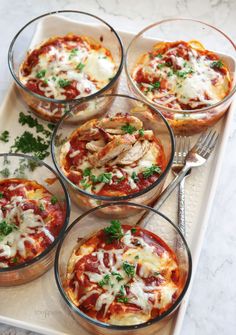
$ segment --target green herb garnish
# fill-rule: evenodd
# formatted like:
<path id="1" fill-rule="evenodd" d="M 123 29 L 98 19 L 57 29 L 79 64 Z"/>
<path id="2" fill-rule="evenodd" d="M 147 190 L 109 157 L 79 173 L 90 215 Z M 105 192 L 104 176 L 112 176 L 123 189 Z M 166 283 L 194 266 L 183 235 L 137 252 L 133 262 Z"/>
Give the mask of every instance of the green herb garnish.
<path id="1" fill-rule="evenodd" d="M 151 90 L 155 89 L 159 89 L 160 87 L 160 83 L 161 82 L 157 81 L 154 83 L 149 84 L 151 85 Z"/>
<path id="2" fill-rule="evenodd" d="M 76 70 L 82 71 L 82 70 L 85 66 L 86 65 L 80 62 L 76 67 Z"/>
<path id="3" fill-rule="evenodd" d="M 124 271 L 125 271 L 129 278 L 130 276 L 131 278 L 134 277 L 135 273 L 135 266 L 127 262 L 124 262 L 122 266 Z"/>
<path id="4" fill-rule="evenodd" d="M 117 302 L 124 303 L 128 303 L 128 297 L 117 297 Z"/>
<path id="5" fill-rule="evenodd" d="M 116 272 L 114 272 L 110 273 L 117 278 L 115 279 L 119 282 L 124 279 L 121 275 L 120 273 Z"/>
<path id="6" fill-rule="evenodd" d="M 144 129 L 142 128 L 140 129 L 139 130 L 139 134 L 140 136 L 144 136 Z"/>
<path id="7" fill-rule="evenodd" d="M 151 176 L 156 173 L 160 174 L 162 171 L 160 167 L 153 164 L 151 167 L 147 168 L 143 171 L 143 175 L 145 179 Z"/>
<path id="8" fill-rule="evenodd" d="M 101 174 L 97 177 L 93 175 L 91 177 L 92 182 L 95 183 L 100 182 L 109 184 L 112 178 L 112 173 L 103 173 Z"/>
<path id="9" fill-rule="evenodd" d="M 36 77 L 39 78 L 39 79 L 44 77 L 46 73 L 46 70 L 42 70 L 38 72 L 37 71 Z"/>
<path id="10" fill-rule="evenodd" d="M 0 141 L 5 142 L 5 143 L 9 142 L 9 131 L 6 130 L 4 131 L 0 134 Z"/>
<path id="11" fill-rule="evenodd" d="M 65 79 L 59 79 L 58 82 L 59 86 L 62 88 L 69 86 L 71 82 L 69 80 Z"/>
<path id="12" fill-rule="evenodd" d="M 159 53 L 155 56 L 161 59 L 163 58 L 162 54 Z"/>
<path id="13" fill-rule="evenodd" d="M 1 170 L 0 173 L 3 177 L 8 178 L 10 175 L 10 170 L 7 168 L 5 168 Z"/>
<path id="14" fill-rule="evenodd" d="M 51 198 L 51 204 L 54 205 L 58 202 L 58 200 L 56 196 L 54 194 Z"/>
<path id="15" fill-rule="evenodd" d="M 107 241 L 108 243 L 112 243 L 114 241 L 120 240 L 124 235 L 121 225 L 119 220 L 111 220 L 111 225 L 108 227 L 104 228 L 104 233 L 105 233 L 107 237 Z"/>
<path id="16" fill-rule="evenodd" d="M 138 259 L 139 259 L 139 256 L 137 255 L 133 258 Z"/>
<path id="17" fill-rule="evenodd" d="M 1 200 L 4 196 L 2 192 L 0 192 L 0 198 Z"/>
<path id="18" fill-rule="evenodd" d="M 14 224 L 9 224 L 4 220 L 0 222 L 0 234 L 1 238 L 8 235 L 14 230 L 20 229 Z"/>
<path id="19" fill-rule="evenodd" d="M 222 60 L 220 60 L 212 62 L 211 67 L 214 68 L 222 68 L 224 64 L 223 64 Z"/>
<path id="20" fill-rule="evenodd" d="M 137 229 L 135 228 L 131 228 L 131 233 L 135 234 L 137 231 Z"/>
<path id="21" fill-rule="evenodd" d="M 83 172 L 83 176 L 90 176 L 91 174 L 91 168 L 85 168 L 85 170 Z"/>
<path id="22" fill-rule="evenodd" d="M 89 187 L 92 185 L 88 183 L 87 182 L 87 181 L 84 177 L 80 182 L 83 187 L 85 190 Z"/>
<path id="23" fill-rule="evenodd" d="M 48 149 L 51 142 L 47 141 L 46 140 L 39 136 L 35 137 L 34 136 L 33 134 L 27 131 L 26 131 L 20 136 L 16 137 L 16 138 L 13 145 L 11 146 L 11 150 L 14 152 L 31 153 L 36 157 L 43 160 L 45 158 L 49 155 Z"/>
<path id="24" fill-rule="evenodd" d="M 128 123 L 127 124 L 122 126 L 121 129 L 122 130 L 126 133 L 133 134 L 137 129 L 133 126 Z"/>
<path id="25" fill-rule="evenodd" d="M 18 263 L 18 259 L 19 258 L 15 257 L 12 259 L 12 263 Z"/>
<path id="26" fill-rule="evenodd" d="M 175 73 L 178 77 L 182 78 L 186 78 L 188 74 L 190 74 L 194 73 L 193 69 L 189 69 L 185 71 L 175 71 Z"/>
<path id="27" fill-rule="evenodd" d="M 110 277 L 107 273 L 107 276 L 106 274 L 100 282 L 98 282 L 98 284 L 101 288 L 102 287 L 105 285 L 108 285 L 110 281 Z"/>
<path id="28" fill-rule="evenodd" d="M 45 209 L 42 203 L 39 205 L 39 207 L 40 211 L 44 211 Z"/>
<path id="29" fill-rule="evenodd" d="M 31 128 L 36 128 L 36 132 L 39 133 L 41 132 L 42 133 L 47 137 L 50 137 L 52 132 L 46 129 L 45 128 L 42 124 L 39 123 L 37 118 L 33 118 L 31 115 L 27 115 L 22 112 L 20 112 L 18 122 L 22 125 L 26 125 L 26 124 Z M 48 124 L 48 128 L 51 130 L 52 124 Z"/>
<path id="30" fill-rule="evenodd" d="M 139 179 L 136 172 L 133 171 L 131 177 L 134 181 L 134 182 L 138 182 L 139 180 Z"/>
<path id="31" fill-rule="evenodd" d="M 78 48 L 75 48 L 71 50 L 70 53 L 69 60 L 70 60 L 77 54 L 78 50 Z"/>

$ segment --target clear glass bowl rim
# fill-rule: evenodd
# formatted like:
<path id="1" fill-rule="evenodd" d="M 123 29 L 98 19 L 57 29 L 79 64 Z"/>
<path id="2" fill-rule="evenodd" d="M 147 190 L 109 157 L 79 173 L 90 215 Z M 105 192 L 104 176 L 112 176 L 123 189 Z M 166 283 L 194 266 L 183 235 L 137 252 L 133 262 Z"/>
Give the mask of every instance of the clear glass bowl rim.
<path id="1" fill-rule="evenodd" d="M 84 313 L 69 300 L 65 292 L 61 283 L 59 272 L 59 261 L 60 251 L 62 247 L 64 241 L 72 228 L 82 219 L 88 215 L 100 209 L 114 205 L 111 203 L 98 206 L 84 213 L 74 220 L 71 224 L 67 229 L 63 237 L 59 243 L 56 252 L 54 266 L 54 273 L 57 286 L 60 293 L 69 308 L 74 312 L 79 315 L 87 321 L 103 328 L 114 330 L 120 330 L 120 331 L 136 329 L 144 328 L 163 319 L 174 311 L 179 304 L 182 300 L 188 288 L 191 279 L 192 269 L 192 259 L 190 250 L 184 236 L 179 229 L 167 216 L 151 207 L 131 202 L 120 202 L 113 204 L 120 206 L 124 205 L 125 206 L 129 205 L 152 211 L 163 218 L 169 222 L 177 232 L 184 244 L 186 251 L 188 259 L 188 273 L 186 282 L 182 292 L 170 309 L 165 312 L 159 316 L 148 321 L 137 325 L 122 326 L 118 325 L 113 325 L 96 320 L 88 316 Z"/>
<path id="2" fill-rule="evenodd" d="M 43 252 L 34 258 L 28 261 L 10 268 L 0 268 L 0 276 L 1 274 L 2 273 L 9 273 L 12 271 L 14 271 L 26 268 L 26 267 L 34 264 L 42 259 L 53 249 L 63 236 L 66 229 L 68 225 L 70 217 L 71 205 L 70 199 L 65 185 L 59 174 L 50 166 L 46 163 L 40 160 L 28 155 L 23 154 L 11 153 L 0 153 L 0 157 L 15 157 L 24 158 L 29 160 L 33 160 L 41 166 L 42 165 L 48 169 L 55 174 L 56 178 L 57 177 L 64 192 L 65 200 L 66 205 L 65 220 L 59 234 L 53 242 L 53 243 L 48 246 Z"/>
<path id="3" fill-rule="evenodd" d="M 113 86 L 119 77 L 121 73 L 123 67 L 124 59 L 124 49 L 122 41 L 120 37 L 116 31 L 112 26 L 102 19 L 95 15 L 86 12 L 74 10 L 57 10 L 59 11 L 54 11 L 46 13 L 42 15 L 38 16 L 27 23 L 21 28 L 11 41 L 8 52 L 8 66 L 12 76 L 16 83 L 25 91 L 29 94 L 36 98 L 47 102 L 64 104 L 69 103 L 73 103 L 86 101 L 91 98 L 95 97 L 108 90 Z M 68 99 L 64 100 L 49 98 L 46 97 L 33 92 L 24 85 L 20 81 L 15 73 L 13 63 L 13 49 L 15 42 L 22 31 L 26 28 L 32 23 L 44 17 L 52 15 L 60 14 L 61 13 L 74 13 L 86 15 L 91 17 L 100 21 L 104 24 L 108 26 L 108 27 L 115 35 L 120 46 L 121 52 L 121 60 L 119 66 L 115 75 L 109 83 L 101 89 L 94 93 L 88 96 L 83 97 L 76 99 Z"/>
<path id="4" fill-rule="evenodd" d="M 190 21 L 198 23 L 203 24 L 213 29 L 225 37 L 228 41 L 233 47 L 236 54 L 236 46 L 228 35 L 218 28 L 210 24 L 200 20 L 182 17 L 174 17 L 176 18 L 165 19 L 151 24 L 147 26 L 134 36 L 134 37 L 129 44 L 126 51 L 125 56 L 125 62 L 124 66 L 126 75 L 130 84 L 137 94 L 142 97 L 145 102 L 147 101 L 157 108 L 164 110 L 164 112 L 170 112 L 178 114 L 193 114 L 198 113 L 207 112 L 221 105 L 225 102 L 232 98 L 236 91 L 236 82 L 228 95 L 222 100 L 210 106 L 199 109 L 189 110 L 176 110 L 154 102 L 152 102 L 137 88 L 132 79 L 129 73 L 128 66 L 128 56 L 130 49 L 137 39 L 144 33 L 150 29 L 164 23 L 175 21 Z M 236 64 L 236 58 L 235 60 L 235 66 Z"/>
<path id="5" fill-rule="evenodd" d="M 114 201 L 129 200 L 143 195 L 151 190 L 155 187 L 162 181 L 169 171 L 173 161 L 175 149 L 175 141 L 172 129 L 166 119 L 159 110 L 158 110 L 149 103 L 135 97 L 122 94 L 108 94 L 104 95 L 100 95 L 97 99 L 109 97 L 128 98 L 128 99 L 143 103 L 160 116 L 160 117 L 165 124 L 170 136 L 171 145 L 171 149 L 170 158 L 168 163 L 164 171 L 158 179 L 152 184 L 146 188 L 138 192 L 134 193 L 124 196 L 115 196 L 111 197 L 107 196 L 101 196 L 89 193 L 82 189 L 78 187 L 73 183 L 65 176 L 61 170 L 60 166 L 58 165 L 54 148 L 55 146 L 55 140 L 57 133 L 57 131 L 64 120 L 71 111 L 65 113 L 58 123 L 57 123 L 52 135 L 51 146 L 51 154 L 53 162 L 60 176 L 74 189 L 82 194 L 97 200 Z"/>

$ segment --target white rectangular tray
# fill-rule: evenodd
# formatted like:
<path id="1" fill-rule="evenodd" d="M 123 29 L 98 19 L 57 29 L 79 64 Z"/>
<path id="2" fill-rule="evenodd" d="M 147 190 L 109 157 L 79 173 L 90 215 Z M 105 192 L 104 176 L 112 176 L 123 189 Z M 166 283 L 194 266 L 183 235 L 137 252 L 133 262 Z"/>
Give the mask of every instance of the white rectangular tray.
<path id="1" fill-rule="evenodd" d="M 16 287 L 6 288 L 0 288 L 0 322 L 38 332 L 47 335 L 87 335 L 88 333 L 74 321 L 59 295 L 54 279 L 53 268 L 43 276 L 27 284 Z M 213 201 L 225 147 L 228 137 L 230 124 L 234 108 L 234 102 L 230 108 L 225 118 L 219 122 L 215 128 L 219 131 L 220 137 L 216 150 L 205 166 L 192 171 L 191 177 L 187 179 L 186 188 L 186 209 L 187 231 L 187 239 L 192 253 L 193 265 L 192 283 L 196 269 L 211 207 Z M 28 128 L 20 126 L 18 122 L 18 116 L 20 111 L 26 112 L 27 109 L 17 92 L 16 88 L 12 85 L 0 109 L 0 132 L 6 130 L 10 130 L 11 139 L 9 143 L 5 144 L 0 143 L 0 152 L 8 152 L 14 138 Z M 162 335 L 179 335 L 186 309 L 191 288 L 191 283 L 189 289 L 177 313 L 168 324 L 161 332 Z M 174 192 L 160 210 L 176 222 L 177 205 L 176 196 Z M 119 89 L 119 93 L 124 93 L 129 94 L 124 73 L 122 73 Z M 119 32 L 126 47 L 133 35 L 126 32 Z M 73 205 L 70 223 L 82 212 Z M 172 179 L 171 173 L 168 178 L 167 183 Z M 52 165 L 50 157 L 47 161 Z M 191 140 L 195 141 L 196 137 Z"/>

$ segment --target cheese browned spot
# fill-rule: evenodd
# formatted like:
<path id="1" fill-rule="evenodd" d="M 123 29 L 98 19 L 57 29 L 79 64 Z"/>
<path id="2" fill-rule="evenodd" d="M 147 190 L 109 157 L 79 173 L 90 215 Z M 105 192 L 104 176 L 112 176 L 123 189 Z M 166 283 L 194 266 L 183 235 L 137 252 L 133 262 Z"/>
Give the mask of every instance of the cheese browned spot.
<path id="1" fill-rule="evenodd" d="M 41 185 L 34 181 L 22 179 L 8 179 L 0 181 L 0 192 L 1 196 L 0 201 L 0 268 L 10 267 L 32 259 L 42 253 L 55 239 L 58 235 L 64 222 L 64 211 L 55 197 Z"/>
<path id="2" fill-rule="evenodd" d="M 76 306 L 89 316 L 103 322 L 118 325 L 133 325 L 145 322 L 161 314 L 170 308 L 174 303 L 182 291 L 183 285 L 180 280 L 178 263 L 174 252 L 157 236 L 143 229 L 139 228 L 133 230 L 130 226 L 125 225 L 121 226 L 122 237 L 118 240 L 113 240 L 108 242 L 106 232 L 100 231 L 88 239 L 82 242 L 73 252 L 69 260 L 66 279 L 64 287 L 68 296 Z"/>
<path id="3" fill-rule="evenodd" d="M 195 41 L 186 42 L 182 41 L 176 42 L 162 42 L 155 45 L 151 51 L 142 55 L 133 70 L 132 77 L 139 90 L 150 100 L 167 107 L 179 110 L 192 110 L 206 107 L 214 104 L 225 98 L 231 90 L 231 81 L 229 72 L 223 60 L 213 52 L 206 50 L 199 42 Z"/>

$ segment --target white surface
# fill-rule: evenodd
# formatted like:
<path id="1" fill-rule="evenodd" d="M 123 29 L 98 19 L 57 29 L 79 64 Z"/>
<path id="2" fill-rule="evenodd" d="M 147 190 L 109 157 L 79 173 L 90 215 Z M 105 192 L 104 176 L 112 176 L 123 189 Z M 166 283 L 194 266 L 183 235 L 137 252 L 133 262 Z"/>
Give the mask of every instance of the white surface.
<path id="1" fill-rule="evenodd" d="M 233 177 L 236 163 L 235 155 L 233 150 L 236 140 L 236 120 L 234 119 L 232 124 L 230 140 L 228 144 L 221 174 L 221 178 L 217 188 L 214 204 L 197 273 L 190 298 L 190 302 L 181 333 L 194 335 L 201 334 L 234 334 L 236 326 L 236 303 L 235 298 L 236 290 L 233 278 L 236 274 L 236 270 L 233 265 L 235 258 L 235 246 L 236 242 L 233 225 L 234 221 L 235 207 L 233 195 L 236 187 L 236 181 Z M 6 63 L 6 54 L 9 43 L 15 32 L 28 20 L 44 12 L 54 9 L 78 9 L 90 11 L 106 19 L 116 28 L 120 28 L 124 30 L 130 29 L 136 31 L 149 23 L 171 15 L 182 15 L 200 18 L 217 25 L 235 38 L 234 23 L 233 19 L 236 12 L 236 1 L 196 1 L 192 0 L 182 1 L 133 1 L 79 1 L 42 1 L 38 2 L 32 1 L 9 1 L 1 0 L 0 4 L 1 16 L 0 26 L 5 33 L 1 37 L 2 45 L 0 49 L 1 69 L 0 86 L 2 98 L 7 89 L 10 79 Z M 0 335 L 8 335 L 13 334 L 22 335 L 27 333 L 20 331 L 16 331 L 2 325 L 0 329 Z M 51 317 L 49 310 L 40 311 L 42 321 Z M 19 303 L 18 308 L 21 308 Z"/>

